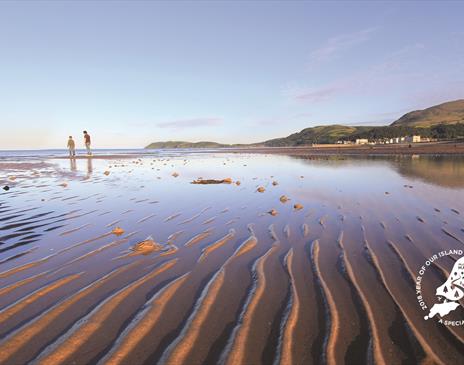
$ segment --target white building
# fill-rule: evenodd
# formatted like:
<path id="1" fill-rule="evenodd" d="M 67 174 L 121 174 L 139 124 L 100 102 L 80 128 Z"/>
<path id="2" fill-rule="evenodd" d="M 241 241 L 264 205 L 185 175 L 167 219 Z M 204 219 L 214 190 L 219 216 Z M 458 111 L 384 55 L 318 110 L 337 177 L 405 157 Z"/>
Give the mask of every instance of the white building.
<path id="1" fill-rule="evenodd" d="M 368 144 L 369 142 L 369 140 L 367 139 L 356 139 L 355 144 L 361 145 L 362 144 Z"/>
<path id="2" fill-rule="evenodd" d="M 421 142 L 421 136 L 419 135 L 412 135 L 414 136 L 410 136 L 406 138 L 406 142 L 413 143 L 417 143 Z"/>

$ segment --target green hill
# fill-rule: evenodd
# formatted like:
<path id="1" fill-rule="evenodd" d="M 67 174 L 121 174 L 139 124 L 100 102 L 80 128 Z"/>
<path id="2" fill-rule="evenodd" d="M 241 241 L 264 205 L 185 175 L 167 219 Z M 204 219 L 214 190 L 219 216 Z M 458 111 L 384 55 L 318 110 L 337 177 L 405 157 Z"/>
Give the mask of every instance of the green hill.
<path id="1" fill-rule="evenodd" d="M 307 128 L 286 137 L 273 139 L 258 143 L 245 145 L 229 144 L 222 144 L 208 141 L 196 142 L 174 141 L 157 142 L 149 144 L 146 148 L 150 149 L 175 148 L 212 148 L 249 146 L 254 147 L 262 146 L 273 147 L 284 147 L 334 143 L 340 140 L 353 141 L 358 138 L 366 138 L 370 140 L 375 140 L 414 135 L 419 135 L 436 139 L 444 139 L 448 140 L 464 138 L 464 99 L 441 104 L 422 110 L 414 111 L 406 114 L 388 126 L 360 126 L 326 125 Z"/>
<path id="2" fill-rule="evenodd" d="M 440 124 L 449 124 L 464 123 L 464 99 L 451 101 L 422 110 L 413 111 L 406 114 L 390 125 L 394 126 L 399 126 L 428 127 Z"/>
<path id="3" fill-rule="evenodd" d="M 149 149 L 164 149 L 187 148 L 211 148 L 226 147 L 230 147 L 230 145 L 213 142 L 205 141 L 197 142 L 175 141 L 165 141 L 163 142 L 157 142 L 151 143 L 144 148 Z"/>
<path id="4" fill-rule="evenodd" d="M 341 125 L 328 125 L 324 126 L 319 126 L 306 128 L 299 132 L 295 133 L 283 138 L 279 138 L 266 141 L 263 144 L 270 147 L 287 146 L 298 146 L 309 145 L 315 143 L 321 144 L 326 143 L 334 143 L 341 139 L 349 140 L 351 136 L 371 129 L 374 127 L 345 126 Z"/>

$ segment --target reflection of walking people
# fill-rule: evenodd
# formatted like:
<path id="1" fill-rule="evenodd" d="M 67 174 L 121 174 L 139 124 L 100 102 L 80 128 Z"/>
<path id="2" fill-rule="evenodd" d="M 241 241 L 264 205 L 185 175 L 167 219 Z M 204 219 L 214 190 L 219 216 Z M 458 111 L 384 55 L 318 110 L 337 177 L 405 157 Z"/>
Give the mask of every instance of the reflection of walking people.
<path id="1" fill-rule="evenodd" d="M 70 167 L 71 171 L 76 171 L 77 169 L 76 160 L 73 156 L 71 159 L 70 157 Z"/>
<path id="2" fill-rule="evenodd" d="M 93 167 L 92 162 L 93 158 L 88 158 L 87 161 L 87 167 L 88 177 L 93 171 Z"/>
<path id="3" fill-rule="evenodd" d="M 70 135 L 68 141 L 67 146 L 69 150 L 69 153 L 70 157 L 76 156 L 75 155 L 75 143 L 71 136 Z"/>
<path id="4" fill-rule="evenodd" d="M 92 155 L 91 149 L 90 148 L 91 144 L 91 140 L 90 135 L 86 132 L 88 131 L 84 131 L 84 136 L 85 146 L 87 151 L 87 155 Z"/>

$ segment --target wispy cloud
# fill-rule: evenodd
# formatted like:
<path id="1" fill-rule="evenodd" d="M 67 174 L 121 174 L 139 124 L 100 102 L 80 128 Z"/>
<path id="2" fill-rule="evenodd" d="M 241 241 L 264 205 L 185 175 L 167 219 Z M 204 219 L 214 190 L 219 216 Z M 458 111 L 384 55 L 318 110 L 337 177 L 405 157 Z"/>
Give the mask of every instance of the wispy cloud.
<path id="1" fill-rule="evenodd" d="M 344 89 L 345 85 L 342 83 L 334 83 L 334 84 L 324 87 L 312 89 L 301 90 L 295 93 L 294 98 L 295 100 L 305 102 L 313 103 L 322 102 L 330 99 Z"/>
<path id="2" fill-rule="evenodd" d="M 367 41 L 371 38 L 373 33 L 375 32 L 376 28 L 368 28 L 363 30 L 352 33 L 340 35 L 333 37 L 329 38 L 325 44 L 321 47 L 315 50 L 310 53 L 310 65 L 308 66 L 313 66 L 329 60 L 336 56 L 340 53 L 349 49 L 359 44 L 363 43 Z"/>
<path id="3" fill-rule="evenodd" d="M 223 119 L 216 117 L 204 117 L 202 118 L 197 118 L 185 119 L 175 120 L 164 122 L 158 123 L 157 126 L 161 128 L 183 129 L 188 128 L 198 127 L 205 126 L 214 126 L 219 125 L 223 123 Z"/>
<path id="4" fill-rule="evenodd" d="M 421 80 L 426 76 L 419 71 L 415 70 L 413 61 L 410 57 L 424 49 L 424 45 L 419 43 L 404 47 L 392 53 L 385 58 L 383 62 L 378 63 L 352 74 L 344 76 L 326 84 L 316 87 L 291 87 L 284 92 L 292 99 L 296 101 L 310 104 L 327 102 L 343 95 L 352 95 L 355 93 L 373 93 L 380 94 L 389 88 L 415 80 Z"/>

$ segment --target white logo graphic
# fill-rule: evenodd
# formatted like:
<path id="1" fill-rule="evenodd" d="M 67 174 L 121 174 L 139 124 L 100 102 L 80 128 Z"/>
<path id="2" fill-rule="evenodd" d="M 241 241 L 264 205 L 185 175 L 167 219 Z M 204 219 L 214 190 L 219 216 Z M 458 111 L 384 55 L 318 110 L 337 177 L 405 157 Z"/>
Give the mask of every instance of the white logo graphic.
<path id="1" fill-rule="evenodd" d="M 440 258 L 451 255 L 456 255 L 463 256 L 463 250 L 449 250 L 447 251 L 442 251 L 430 257 L 420 269 L 419 274 L 416 279 L 416 293 L 419 304 L 424 311 L 428 311 L 428 314 L 424 316 L 425 321 L 431 319 L 437 315 L 439 318 L 438 322 L 446 325 L 455 326 L 459 326 L 464 324 L 464 320 L 455 321 L 443 320 L 443 318 L 460 306 L 459 300 L 464 299 L 464 257 L 460 257 L 454 264 L 452 269 L 446 281 L 441 285 L 436 288 L 435 295 L 435 302 L 429 310 L 422 293 L 422 284 L 424 275 L 433 262 Z"/>

